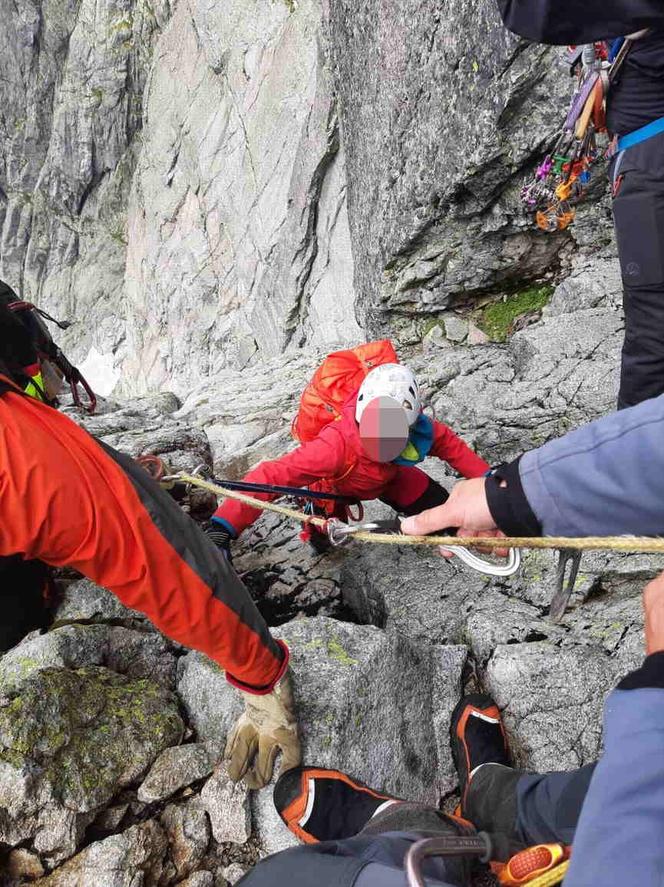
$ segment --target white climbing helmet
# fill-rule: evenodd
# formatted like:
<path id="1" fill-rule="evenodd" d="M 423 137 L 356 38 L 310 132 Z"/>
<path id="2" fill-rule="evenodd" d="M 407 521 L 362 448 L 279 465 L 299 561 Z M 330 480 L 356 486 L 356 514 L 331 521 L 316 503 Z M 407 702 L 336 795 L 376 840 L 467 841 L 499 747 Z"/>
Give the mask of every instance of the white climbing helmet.
<path id="1" fill-rule="evenodd" d="M 410 427 L 415 423 L 422 410 L 419 387 L 412 371 L 406 365 L 390 363 L 377 366 L 368 373 L 359 389 L 356 410 L 356 422 L 360 422 L 366 406 L 374 399 L 385 396 L 392 398 L 402 405 L 406 414 Z"/>

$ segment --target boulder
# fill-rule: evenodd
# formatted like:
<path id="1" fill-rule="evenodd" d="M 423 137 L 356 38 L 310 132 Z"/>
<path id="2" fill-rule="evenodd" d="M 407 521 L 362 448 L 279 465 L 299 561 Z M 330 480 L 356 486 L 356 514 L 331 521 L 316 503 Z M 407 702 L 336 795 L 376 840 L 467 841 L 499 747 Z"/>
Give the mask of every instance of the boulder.
<path id="1" fill-rule="evenodd" d="M 161 815 L 159 821 L 166 835 L 169 846 L 169 859 L 174 868 L 175 876 L 179 879 L 192 873 L 199 865 L 205 856 L 210 842 L 210 826 L 206 814 L 196 799 L 183 805 L 169 804 Z"/>
<path id="2" fill-rule="evenodd" d="M 387 634 L 374 627 L 348 624 L 324 617 L 294 621 L 273 632 L 289 644 L 305 762 L 319 766 L 339 768 L 376 787 L 413 799 L 436 803 L 441 793 L 451 790 L 456 783 L 447 736 L 449 716 L 461 692 L 460 680 L 467 653 L 464 647 L 414 645 L 399 634 Z M 228 729 L 241 711 L 241 702 L 216 666 L 197 653 L 190 653 L 179 662 L 178 690 L 199 742 L 207 743 L 220 755 Z M 292 841 L 275 813 L 269 788 L 253 795 L 254 825 L 264 848 L 271 852 Z"/>
<path id="3" fill-rule="evenodd" d="M 143 887 L 156 887 L 160 884 L 167 847 L 166 835 L 161 827 L 151 820 L 129 828 L 122 833 L 91 844 L 48 876 L 35 882 L 36 887 L 95 887 L 100 884 L 106 887 L 136 887 L 139 883 Z"/>
<path id="4" fill-rule="evenodd" d="M 160 456 L 173 471 L 192 471 L 201 464 L 211 467 L 212 462 L 209 441 L 204 431 L 177 420 L 175 415 L 181 404 L 173 394 L 167 392 L 149 397 L 136 398 L 117 410 L 100 415 L 86 416 L 80 420 L 86 429 L 115 449 L 134 457 L 149 454 Z"/>
<path id="5" fill-rule="evenodd" d="M 11 847 L 31 841 L 37 851 L 55 863 L 74 853 L 84 829 L 119 790 L 141 777 L 162 750 L 180 741 L 184 729 L 175 700 L 168 690 L 149 679 L 132 679 L 98 666 L 73 669 L 49 667 L 30 672 L 21 683 L 1 692 L 0 713 L 0 839 Z"/>
<path id="6" fill-rule="evenodd" d="M 248 869 L 244 866 L 238 863 L 233 863 L 223 869 L 223 876 L 229 885 L 235 885 L 246 874 Z"/>
<path id="7" fill-rule="evenodd" d="M 149 678 L 167 687 L 172 687 L 174 682 L 176 659 L 169 644 L 164 637 L 153 631 L 135 631 L 120 626 L 100 625 L 78 625 L 74 624 L 60 627 L 45 634 L 30 637 L 4 655 L 0 660 L 0 686 L 6 690 L 19 685 L 32 673 L 47 666 L 74 668 L 85 666 L 102 665 L 133 678 Z"/>
<path id="8" fill-rule="evenodd" d="M 214 875 L 209 871 L 202 870 L 194 873 L 183 881 L 179 882 L 179 887 L 216 887 Z"/>
<path id="9" fill-rule="evenodd" d="M 8 856 L 6 862 L 6 875 L 10 882 L 19 883 L 19 884 L 31 881 L 41 877 L 45 874 L 44 868 L 40 859 L 37 855 L 24 848 L 18 848 L 11 851 Z"/>
<path id="10" fill-rule="evenodd" d="M 249 805 L 249 793 L 244 783 L 233 783 L 228 776 L 222 763 L 204 786 L 200 795 L 200 801 L 209 818 L 214 839 L 219 843 L 245 844 L 251 836 L 251 817 Z"/>
<path id="11" fill-rule="evenodd" d="M 593 762 L 598 758 L 601 747 L 603 702 L 616 682 L 615 669 L 607 654 L 596 647 L 558 647 L 546 641 L 508 646 L 498 646 L 487 666 L 485 676 L 486 686 L 502 710 L 513 753 L 520 764 L 537 772 L 571 769 Z"/>
<path id="12" fill-rule="evenodd" d="M 188 744 L 165 749 L 154 762 L 138 790 L 137 797 L 140 802 L 149 803 L 166 799 L 181 789 L 209 775 L 213 771 L 207 750 L 200 744 Z"/>
<path id="13" fill-rule="evenodd" d="M 79 621 L 92 622 L 120 622 L 129 623 L 133 620 L 141 620 L 146 621 L 142 613 L 126 608 L 116 596 L 107 590 L 86 579 L 81 579 L 67 584 L 55 614 L 55 622 L 75 622 Z"/>
<path id="14" fill-rule="evenodd" d="M 469 331 L 469 323 L 461 317 L 451 312 L 446 312 L 441 315 L 441 319 L 444 325 L 445 335 L 448 340 L 457 344 L 464 341 L 468 337 Z"/>

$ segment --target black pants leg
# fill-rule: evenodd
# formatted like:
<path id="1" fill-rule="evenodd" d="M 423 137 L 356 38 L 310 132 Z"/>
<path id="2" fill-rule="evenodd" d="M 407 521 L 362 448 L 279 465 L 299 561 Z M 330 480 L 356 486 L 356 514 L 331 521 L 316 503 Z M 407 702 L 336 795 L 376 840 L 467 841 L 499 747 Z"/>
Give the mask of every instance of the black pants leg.
<path id="1" fill-rule="evenodd" d="M 569 772 L 555 772 L 547 774 L 531 774 L 498 765 L 488 765 L 479 769 L 472 781 L 467 795 L 463 813 L 480 830 L 484 830 L 494 835 L 497 858 L 505 860 L 520 850 L 538 843 L 555 843 L 572 844 L 576 827 L 595 766 L 594 764 Z"/>
<path id="2" fill-rule="evenodd" d="M 25 561 L 17 556 L 0 558 L 0 599 L 2 603 L 2 617 L 0 621 L 0 653 L 9 649 L 18 643 L 26 634 L 35 629 L 47 627 L 51 619 L 45 598 L 45 591 L 49 576 L 48 568 L 39 561 Z"/>
<path id="3" fill-rule="evenodd" d="M 625 336 L 622 354 L 620 389 L 618 407 L 625 408 L 664 393 L 664 160 L 664 140 L 659 136 L 622 153 L 612 163 L 611 175 L 614 189 L 613 211 L 624 289 Z"/>
<path id="4" fill-rule="evenodd" d="M 406 506 L 395 501 L 387 497 L 381 497 L 380 501 L 392 508 L 399 513 L 408 516 L 418 515 L 423 511 L 436 507 L 445 503 L 449 497 L 448 491 L 440 484 L 431 478 L 428 478 L 428 483 L 426 488 L 422 494 L 413 502 Z"/>

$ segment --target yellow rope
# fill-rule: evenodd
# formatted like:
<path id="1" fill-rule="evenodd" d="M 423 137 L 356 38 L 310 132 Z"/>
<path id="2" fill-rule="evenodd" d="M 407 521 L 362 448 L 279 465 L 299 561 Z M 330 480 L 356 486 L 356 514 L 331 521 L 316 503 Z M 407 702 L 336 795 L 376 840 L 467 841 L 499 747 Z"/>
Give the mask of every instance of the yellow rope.
<path id="1" fill-rule="evenodd" d="M 174 479 L 212 492 L 219 496 L 236 500 L 252 507 L 273 512 L 290 518 L 298 522 L 311 524 L 324 529 L 327 522 L 325 518 L 305 514 L 297 510 L 269 502 L 262 501 L 238 491 L 231 491 L 198 477 L 182 474 L 172 475 L 165 479 L 169 481 Z"/>
<path id="2" fill-rule="evenodd" d="M 566 860 L 553 869 L 528 882 L 526 887 L 552 887 L 563 882 L 564 877 L 569 869 L 570 861 Z"/>
<path id="3" fill-rule="evenodd" d="M 603 550 L 621 552 L 664 553 L 664 538 L 653 537 L 620 536 L 598 537 L 471 537 L 445 536 L 410 536 L 359 531 L 352 534 L 354 540 L 379 544 L 446 547 L 455 546 L 493 548 L 544 549 L 573 549 L 582 551 Z M 195 476 L 181 474 L 174 477 L 182 482 L 208 490 L 218 496 L 233 499 L 255 508 L 276 513 L 301 523 L 310 524 L 325 530 L 326 522 L 324 518 L 308 515 L 295 509 L 260 500 L 240 492 L 229 490 Z"/>

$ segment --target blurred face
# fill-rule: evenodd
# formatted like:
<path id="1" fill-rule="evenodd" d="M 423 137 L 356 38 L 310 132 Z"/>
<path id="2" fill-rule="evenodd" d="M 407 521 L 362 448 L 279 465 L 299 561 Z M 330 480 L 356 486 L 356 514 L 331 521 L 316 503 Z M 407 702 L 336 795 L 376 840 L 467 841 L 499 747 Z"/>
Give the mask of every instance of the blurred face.
<path id="1" fill-rule="evenodd" d="M 360 435 L 363 447 L 368 456 L 374 461 L 384 463 L 391 462 L 401 454 L 408 444 L 409 426 L 406 412 L 400 403 L 391 397 L 384 396 L 373 399 L 366 407 L 362 415 L 360 423 Z"/>

